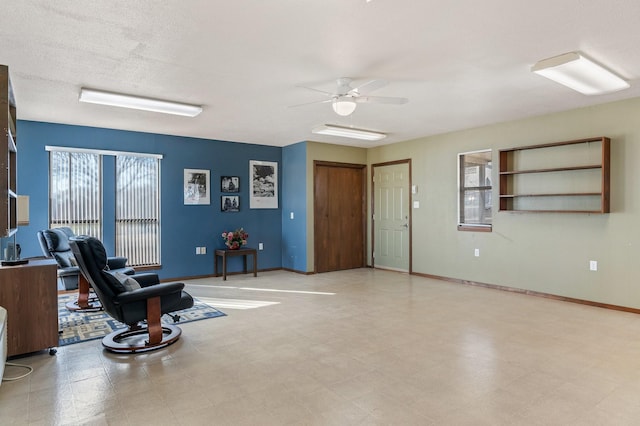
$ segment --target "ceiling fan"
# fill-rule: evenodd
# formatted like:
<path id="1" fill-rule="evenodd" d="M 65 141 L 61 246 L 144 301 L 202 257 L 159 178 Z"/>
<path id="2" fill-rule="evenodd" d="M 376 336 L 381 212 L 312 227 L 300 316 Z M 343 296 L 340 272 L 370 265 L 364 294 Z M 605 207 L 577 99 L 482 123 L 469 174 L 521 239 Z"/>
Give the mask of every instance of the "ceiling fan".
<path id="1" fill-rule="evenodd" d="M 344 77 L 337 79 L 337 90 L 333 93 L 310 87 L 298 86 L 324 94 L 328 99 L 297 105 L 294 106 L 308 105 L 318 103 L 331 103 L 333 109 L 338 115 L 345 116 L 351 115 L 355 110 L 358 103 L 404 104 L 408 102 L 408 98 L 396 97 L 368 96 L 369 93 L 382 87 L 389 83 L 384 80 L 375 79 L 364 83 L 356 87 L 351 87 L 352 79 Z"/>

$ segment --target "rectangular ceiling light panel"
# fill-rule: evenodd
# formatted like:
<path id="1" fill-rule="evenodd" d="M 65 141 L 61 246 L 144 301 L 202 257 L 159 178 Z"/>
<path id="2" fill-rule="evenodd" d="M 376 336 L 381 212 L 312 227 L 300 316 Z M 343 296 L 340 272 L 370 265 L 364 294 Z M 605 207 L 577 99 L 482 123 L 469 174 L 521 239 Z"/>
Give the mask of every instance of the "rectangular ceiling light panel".
<path id="1" fill-rule="evenodd" d="M 318 126 L 311 131 L 316 134 L 335 136 L 358 139 L 372 141 L 380 140 L 386 137 L 386 134 L 368 130 L 325 124 L 327 125 Z"/>
<path id="2" fill-rule="evenodd" d="M 185 116 L 194 117 L 202 112 L 202 107 L 200 106 L 162 100 L 141 97 L 104 91 L 82 88 L 80 94 L 79 101 L 89 103 L 128 108 L 156 112 Z"/>
<path id="3" fill-rule="evenodd" d="M 532 67 L 531 71 L 586 95 L 595 95 L 613 92 L 625 89 L 630 87 L 629 83 L 622 79 L 622 78 L 577 52 L 571 52 L 565 54 L 539 61 Z"/>

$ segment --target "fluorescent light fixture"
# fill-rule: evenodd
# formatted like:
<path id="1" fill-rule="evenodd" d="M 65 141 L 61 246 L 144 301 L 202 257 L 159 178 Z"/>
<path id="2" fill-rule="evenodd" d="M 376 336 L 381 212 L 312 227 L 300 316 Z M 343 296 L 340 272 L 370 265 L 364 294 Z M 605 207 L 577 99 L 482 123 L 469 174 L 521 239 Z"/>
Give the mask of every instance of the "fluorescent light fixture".
<path id="1" fill-rule="evenodd" d="M 344 97 L 340 98 L 335 98 L 332 103 L 333 110 L 340 116 L 349 116 L 355 111 L 356 107 L 356 102 L 351 98 Z"/>
<path id="2" fill-rule="evenodd" d="M 378 132 L 361 129 L 326 124 L 316 127 L 311 131 L 316 134 L 327 135 L 374 141 L 382 139 L 386 137 L 386 134 Z"/>
<path id="3" fill-rule="evenodd" d="M 542 60 L 535 64 L 531 69 L 531 71 L 557 82 L 586 95 L 594 95 L 607 93 L 622 90 L 630 87 L 630 84 L 617 75 L 598 64 L 587 58 L 578 52 L 571 52 L 554 57 Z"/>
<path id="4" fill-rule="evenodd" d="M 80 92 L 79 102 L 83 102 L 142 110 L 156 112 L 185 116 L 194 117 L 202 112 L 202 107 L 200 106 L 162 100 L 140 97 L 136 96 L 96 90 L 84 88 L 82 88 Z"/>

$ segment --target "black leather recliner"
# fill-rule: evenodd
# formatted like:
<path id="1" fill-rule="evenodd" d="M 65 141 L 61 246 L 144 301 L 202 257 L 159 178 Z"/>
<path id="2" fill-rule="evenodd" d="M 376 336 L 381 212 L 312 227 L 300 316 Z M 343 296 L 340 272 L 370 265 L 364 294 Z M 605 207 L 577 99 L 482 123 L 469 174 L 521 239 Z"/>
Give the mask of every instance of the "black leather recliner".
<path id="1" fill-rule="evenodd" d="M 194 303 L 193 298 L 183 290 L 184 283 L 160 283 L 157 275 L 151 273 L 132 276 L 116 275 L 105 271 L 107 256 L 103 245 L 97 238 L 85 236 L 71 237 L 68 243 L 82 273 L 94 290 L 106 312 L 115 319 L 127 325 L 128 329 L 115 331 L 103 338 L 102 343 L 107 350 L 118 353 L 131 353 L 155 350 L 169 345 L 178 340 L 181 334 L 181 329 L 173 324 L 162 324 L 161 319 L 162 315 L 192 307 Z M 172 317 L 177 321 L 177 316 Z"/>
<path id="2" fill-rule="evenodd" d="M 61 280 L 65 290 L 73 290 L 78 288 L 78 284 L 79 268 L 73 262 L 73 255 L 68 242 L 71 237 L 75 236 L 74 232 L 68 227 L 57 228 L 44 230 L 37 232 L 38 240 L 40 244 L 42 251 L 46 257 L 55 259 L 58 265 L 58 269 L 57 273 L 59 280 Z M 130 275 L 135 273 L 134 269 L 126 266 L 127 257 L 109 257 L 107 265 L 109 270 Z"/>

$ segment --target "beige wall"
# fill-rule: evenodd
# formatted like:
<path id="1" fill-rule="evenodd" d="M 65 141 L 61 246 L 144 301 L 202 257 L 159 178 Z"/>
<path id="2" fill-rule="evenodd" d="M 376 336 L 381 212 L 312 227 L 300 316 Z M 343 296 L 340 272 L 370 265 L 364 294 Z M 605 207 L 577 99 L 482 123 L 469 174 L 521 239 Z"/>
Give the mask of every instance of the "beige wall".
<path id="1" fill-rule="evenodd" d="M 314 254 L 314 192 L 313 177 L 314 169 L 313 165 L 314 161 L 325 161 L 356 164 L 367 164 L 367 150 L 363 148 L 343 146 L 324 143 L 312 142 L 307 142 L 307 175 L 306 179 L 307 187 L 307 272 L 315 271 Z"/>
<path id="2" fill-rule="evenodd" d="M 637 161 L 640 157 L 640 98 L 420 139 L 367 150 L 368 165 L 406 158 L 412 159 L 412 182 L 420 188 L 413 199 L 420 201 L 420 209 L 413 209 L 413 272 L 475 281 L 636 308 L 640 307 L 640 168 Z M 494 170 L 493 182 L 498 183 L 497 166 L 499 149 L 534 144 L 585 138 L 604 135 L 611 138 L 611 214 L 576 214 L 499 212 L 494 200 L 493 233 L 457 232 L 457 153 L 489 148 L 493 150 Z M 598 272 L 589 272 L 589 260 L 598 260 Z M 498 189 L 496 184 L 492 198 L 497 201 Z M 474 257 L 475 248 L 480 249 L 480 257 Z"/>

